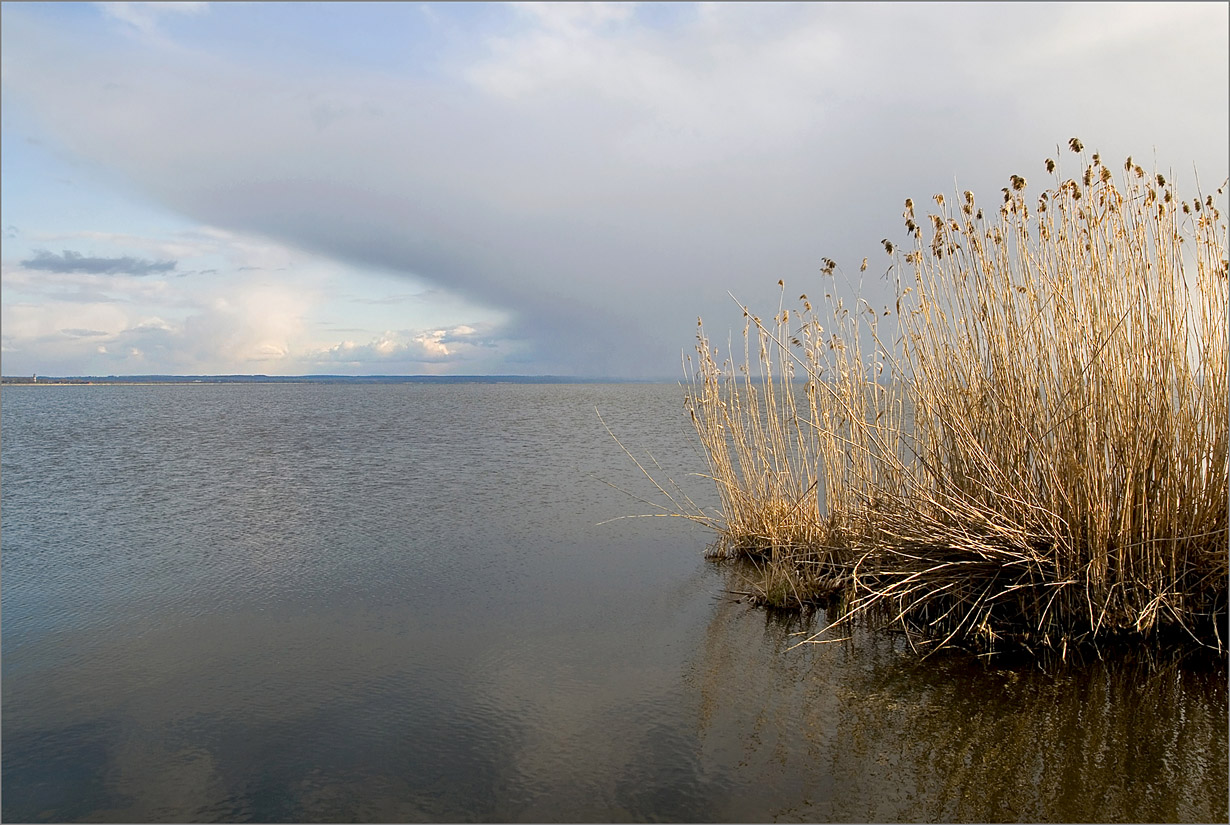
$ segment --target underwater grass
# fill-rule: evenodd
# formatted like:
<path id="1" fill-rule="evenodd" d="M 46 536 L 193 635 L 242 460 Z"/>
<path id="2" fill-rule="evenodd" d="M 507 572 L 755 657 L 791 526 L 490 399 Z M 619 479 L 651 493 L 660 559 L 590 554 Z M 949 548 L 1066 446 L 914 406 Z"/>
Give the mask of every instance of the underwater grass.
<path id="1" fill-rule="evenodd" d="M 742 363 L 721 357 L 698 322 L 697 360 L 690 364 L 687 404 L 721 501 L 720 536 L 714 554 L 755 559 L 762 603 L 801 606 L 840 592 L 843 622 L 862 615 L 906 631 L 918 645 L 1068 650 L 1068 646 L 1127 638 L 1157 639 L 1174 634 L 1224 652 L 1228 576 L 1228 425 L 1226 225 L 1213 196 L 1183 200 L 1170 180 L 1131 161 L 1114 171 L 1073 139 L 1068 146 L 1082 161 L 1079 174 L 1066 178 L 1055 160 L 1044 163 L 1055 183 L 1034 197 L 1024 177 L 1013 175 L 996 206 L 984 209 L 970 192 L 934 197 L 935 211 L 918 220 L 912 200 L 904 203 L 908 252 L 885 240 L 896 290 L 895 304 L 877 308 L 860 298 L 847 305 L 835 282 L 841 270 L 825 258 L 817 303 L 805 294 L 787 309 L 784 283 L 777 313 L 767 322 L 746 308 Z"/>

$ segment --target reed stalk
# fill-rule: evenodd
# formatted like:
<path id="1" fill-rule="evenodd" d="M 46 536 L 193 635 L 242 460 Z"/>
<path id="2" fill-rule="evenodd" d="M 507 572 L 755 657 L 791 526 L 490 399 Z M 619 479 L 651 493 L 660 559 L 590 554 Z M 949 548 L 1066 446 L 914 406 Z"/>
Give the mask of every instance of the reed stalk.
<path id="1" fill-rule="evenodd" d="M 984 211 L 970 192 L 934 199 L 936 209 L 919 222 L 908 199 L 904 216 L 911 247 L 904 255 L 886 240 L 897 290 L 895 305 L 878 310 L 860 298 L 847 306 L 836 283 L 841 270 L 825 258 L 817 304 L 801 294 L 798 309 L 780 306 L 768 323 L 744 307 L 743 361 L 723 360 L 698 325 L 697 360 L 690 371 L 687 403 L 722 503 L 720 555 L 753 557 L 765 572 L 761 590 L 765 603 L 802 605 L 839 590 L 845 597 L 843 619 L 875 615 L 925 645 L 964 644 L 988 651 L 1006 643 L 1040 650 L 1123 637 L 1157 638 L 1172 631 L 1224 651 L 1228 564 L 1228 413 L 1226 225 L 1214 196 L 1183 201 L 1172 183 L 1128 160 L 1118 174 L 1072 140 L 1082 171 L 1069 179 L 1048 159 L 1055 184 L 1033 198 L 1023 177 L 1013 176 L 996 207 Z"/>

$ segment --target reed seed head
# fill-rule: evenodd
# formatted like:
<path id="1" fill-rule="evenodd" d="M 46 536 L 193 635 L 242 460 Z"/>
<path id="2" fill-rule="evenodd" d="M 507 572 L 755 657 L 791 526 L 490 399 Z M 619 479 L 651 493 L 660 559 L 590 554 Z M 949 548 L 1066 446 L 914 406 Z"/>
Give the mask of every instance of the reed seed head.
<path id="1" fill-rule="evenodd" d="M 850 314 L 833 291 L 825 294 L 835 329 L 827 333 L 812 315 L 796 335 L 758 329 L 761 364 L 788 387 L 796 364 L 808 372 L 805 394 L 758 389 L 747 365 L 720 365 L 701 334 L 700 391 L 689 394 L 693 420 L 710 456 L 733 546 L 768 553 L 787 572 L 795 604 L 807 603 L 805 569 L 825 570 L 819 554 L 855 575 L 856 613 L 883 607 L 906 629 L 980 647 L 1008 637 L 1046 648 L 1123 632 L 1147 633 L 1170 622 L 1224 622 L 1227 560 L 1225 447 L 1227 436 L 1225 303 L 1230 269 L 1212 195 L 1184 201 L 1128 158 L 1123 169 L 1145 181 L 1121 196 L 1098 153 L 1084 173 L 1039 195 L 1035 216 L 1059 208 L 1031 225 L 1021 176 L 1012 176 L 998 224 L 990 226 L 930 215 L 937 237 L 905 254 L 916 288 L 899 287 L 896 308 L 899 353 L 878 341 L 871 359 L 859 348 L 862 331 L 876 332 L 873 307 Z M 910 432 L 885 407 L 880 372 L 886 372 L 914 409 Z M 1184 232 L 1193 233 L 1198 271 L 1193 279 L 1182 272 Z M 919 463 L 911 463 L 890 446 L 907 435 Z M 1199 219 L 1172 223 L 1175 204 Z M 1117 458 L 1108 463 L 1083 459 L 1104 452 Z M 967 234 L 965 251 L 954 239 Z"/>

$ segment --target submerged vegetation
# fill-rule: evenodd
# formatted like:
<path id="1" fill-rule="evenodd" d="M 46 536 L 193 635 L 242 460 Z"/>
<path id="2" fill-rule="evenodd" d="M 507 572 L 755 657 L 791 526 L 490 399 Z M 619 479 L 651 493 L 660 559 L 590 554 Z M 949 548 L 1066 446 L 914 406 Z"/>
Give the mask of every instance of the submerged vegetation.
<path id="1" fill-rule="evenodd" d="M 721 357 L 701 327 L 686 400 L 721 500 L 716 555 L 752 559 L 759 571 L 754 587 L 761 604 L 802 607 L 837 597 L 839 624 L 863 615 L 904 631 L 916 646 L 1067 651 L 1070 646 L 1177 635 L 1225 653 L 1228 579 L 1228 406 L 1226 225 L 1213 196 L 1183 201 L 1171 182 L 1131 161 L 1114 171 L 1072 139 L 1082 170 L 1066 178 L 1055 160 L 1045 162 L 1056 183 L 1034 197 L 1023 177 L 1014 175 L 993 208 L 983 207 L 968 190 L 950 201 L 936 194 L 934 212 L 919 218 L 910 199 L 903 214 L 912 249 L 884 241 L 897 291 L 894 304 L 846 303 L 835 283 L 842 270 L 825 258 L 819 296 L 800 295 L 798 309 L 781 304 L 770 322 L 747 310 L 742 364 Z"/>

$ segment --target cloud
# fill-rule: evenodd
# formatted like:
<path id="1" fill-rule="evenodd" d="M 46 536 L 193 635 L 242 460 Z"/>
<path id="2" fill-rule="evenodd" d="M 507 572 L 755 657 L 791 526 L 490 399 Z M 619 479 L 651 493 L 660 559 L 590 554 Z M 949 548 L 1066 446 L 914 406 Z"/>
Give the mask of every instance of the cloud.
<path id="1" fill-rule="evenodd" d="M 167 273 L 175 269 L 177 262 L 173 260 L 156 261 L 127 257 L 87 257 L 77 252 L 66 250 L 58 256 L 44 249 L 34 251 L 34 257 L 21 261 L 21 265 L 29 269 L 58 273 L 123 274 L 139 276 Z"/>
<path id="2" fill-rule="evenodd" d="M 530 17 L 546 29 L 572 35 L 591 32 L 614 23 L 626 22 L 632 18 L 634 11 L 633 4 L 617 2 L 596 2 L 565 4 L 550 2 L 520 2 L 512 4 L 514 9 Z"/>
<path id="3" fill-rule="evenodd" d="M 412 293 L 406 292 L 385 295 L 377 298 L 369 298 L 350 296 L 346 300 L 354 303 L 372 305 L 396 305 L 423 299 L 437 293 L 437 290 L 424 290 Z"/>
<path id="4" fill-rule="evenodd" d="M 144 38 L 151 40 L 160 40 L 164 37 L 158 22 L 169 15 L 192 15 L 204 12 L 208 7 L 208 2 L 102 2 L 97 4 L 108 17 L 120 22 Z"/>
<path id="5" fill-rule="evenodd" d="M 498 373 L 501 359 L 516 352 L 516 344 L 503 339 L 491 324 L 479 323 L 385 332 L 368 338 L 325 344 L 308 319 L 319 297 L 290 283 L 230 283 L 227 288 L 190 303 L 181 294 L 164 296 L 165 315 L 148 302 L 72 303 L 63 297 L 46 297 L 40 303 L 4 302 L 3 345 L 8 363 L 31 363 L 30 371 L 51 374 L 229 373 L 256 372 L 273 374 L 340 373 Z"/>
<path id="6" fill-rule="evenodd" d="M 873 258 L 864 287 L 886 294 L 879 240 L 900 230 L 901 201 L 964 188 L 991 199 L 1012 173 L 1038 179 L 1043 159 L 1074 134 L 1108 158 L 1156 156 L 1182 172 L 1194 161 L 1208 178 L 1224 177 L 1228 124 L 1217 102 L 1227 100 L 1227 10 L 1223 4 L 717 4 L 685 7 L 668 25 L 654 25 L 655 8 L 574 4 L 500 8 L 495 25 L 475 28 L 464 49 L 435 64 L 378 70 L 334 60 L 270 62 L 257 53 L 107 48 L 5 6 L 5 98 L 26 107 L 63 149 L 113 173 L 135 191 L 181 216 L 359 268 L 405 276 L 506 314 L 501 340 L 523 343 L 503 351 L 534 372 L 623 376 L 674 376 L 699 314 L 716 335 L 743 322 L 727 291 L 757 306 L 773 302 L 779 277 L 796 293 L 813 290 L 823 256 L 834 258 L 855 279 L 863 256 Z M 416 345 L 424 358 L 449 342 L 428 337 Z M 312 14 L 312 5 L 284 12 L 271 3 L 268 13 Z"/>
<path id="7" fill-rule="evenodd" d="M 509 347 L 486 325 L 461 324 L 448 328 L 388 331 L 364 343 L 347 340 L 307 356 L 306 360 L 318 366 L 343 365 L 368 368 L 379 371 L 390 371 L 394 366 L 399 371 L 413 373 L 425 372 L 438 373 L 446 371 L 464 373 L 495 372 L 496 356 Z"/>
<path id="8" fill-rule="evenodd" d="M 404 278 L 361 272 L 248 235 L 200 226 L 157 236 L 84 231 L 52 237 L 159 255 L 180 254 L 178 274 L 196 273 L 195 278 L 150 278 L 124 273 L 40 271 L 25 265 L 49 257 L 46 252 L 3 267 L 3 345 L 8 368 L 58 374 L 100 374 L 146 372 L 262 372 L 285 375 L 325 371 L 361 374 L 376 366 L 383 372 L 500 372 L 498 358 L 515 348 L 490 333 L 499 316 L 464 305 L 450 306 L 437 293 L 431 315 L 442 321 L 441 310 L 465 322 L 434 325 L 421 309 L 427 290 L 399 291 L 413 285 Z M 118 255 L 106 256 L 104 266 L 82 265 L 83 256 L 55 255 L 52 269 L 111 269 Z M 423 323 L 396 333 L 375 333 L 391 323 Z M 353 340 L 345 347 L 337 344 L 344 333 Z"/>
<path id="9" fill-rule="evenodd" d="M 0 308 L 3 314 L 2 332 L 6 350 L 11 352 L 42 351 L 50 345 L 54 348 L 63 346 L 65 354 L 78 347 L 79 339 L 88 333 L 94 337 L 113 336 L 125 329 L 131 322 L 125 307 L 117 303 L 99 302 L 77 302 L 70 300 L 41 301 L 37 302 L 6 300 Z M 28 364 L 32 368 L 39 368 L 38 361 Z"/>

